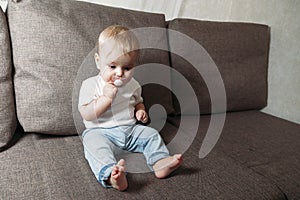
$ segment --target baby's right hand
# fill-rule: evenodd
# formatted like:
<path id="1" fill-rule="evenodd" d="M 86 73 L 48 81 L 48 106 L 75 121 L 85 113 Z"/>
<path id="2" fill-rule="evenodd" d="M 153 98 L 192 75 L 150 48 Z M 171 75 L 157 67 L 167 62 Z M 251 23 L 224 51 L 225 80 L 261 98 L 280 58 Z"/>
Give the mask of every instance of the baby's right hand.
<path id="1" fill-rule="evenodd" d="M 112 99 L 114 99 L 117 93 L 117 89 L 118 91 L 117 87 L 112 84 L 107 83 L 103 88 L 103 95 Z"/>

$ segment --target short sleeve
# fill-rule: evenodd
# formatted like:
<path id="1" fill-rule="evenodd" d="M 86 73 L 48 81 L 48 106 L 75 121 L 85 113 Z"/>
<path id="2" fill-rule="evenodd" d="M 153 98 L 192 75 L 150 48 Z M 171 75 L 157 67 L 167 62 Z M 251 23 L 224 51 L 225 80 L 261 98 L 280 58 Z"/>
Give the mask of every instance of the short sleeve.
<path id="1" fill-rule="evenodd" d="M 138 90 L 137 88 L 133 94 L 134 99 L 135 101 L 134 106 L 138 104 L 143 102 L 143 99 L 141 95 L 142 93 L 142 88 L 140 87 L 138 87 Z"/>
<path id="2" fill-rule="evenodd" d="M 94 100 L 95 86 L 94 81 L 92 79 L 88 79 L 84 81 L 83 82 L 80 89 L 79 98 L 78 108 L 79 110 L 81 106 L 84 105 L 88 104 Z"/>

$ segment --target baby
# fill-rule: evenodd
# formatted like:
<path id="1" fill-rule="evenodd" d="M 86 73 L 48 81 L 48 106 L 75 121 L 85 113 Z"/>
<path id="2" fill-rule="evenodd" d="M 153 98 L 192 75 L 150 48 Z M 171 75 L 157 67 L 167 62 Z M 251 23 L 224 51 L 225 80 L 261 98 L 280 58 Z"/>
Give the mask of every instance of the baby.
<path id="1" fill-rule="evenodd" d="M 97 67 L 100 71 L 99 75 L 89 78 L 83 82 L 80 91 L 78 107 L 86 128 L 82 135 L 85 156 L 88 161 L 90 166 L 98 181 L 106 188 L 112 187 L 123 192 L 128 186 L 125 170 L 125 159 L 116 160 L 114 154 L 116 147 L 127 151 L 143 153 L 149 167 L 154 173 L 157 178 L 164 178 L 182 164 L 182 154 L 176 154 L 171 156 L 158 132 L 155 129 L 135 123 L 139 121 L 145 124 L 148 120 L 148 115 L 145 109 L 141 95 L 141 87 L 137 81 L 133 78 L 133 73 L 136 61 L 139 54 L 139 46 L 137 38 L 130 30 L 125 27 L 114 25 L 102 31 L 97 42 L 97 51 L 95 54 L 95 60 Z"/>

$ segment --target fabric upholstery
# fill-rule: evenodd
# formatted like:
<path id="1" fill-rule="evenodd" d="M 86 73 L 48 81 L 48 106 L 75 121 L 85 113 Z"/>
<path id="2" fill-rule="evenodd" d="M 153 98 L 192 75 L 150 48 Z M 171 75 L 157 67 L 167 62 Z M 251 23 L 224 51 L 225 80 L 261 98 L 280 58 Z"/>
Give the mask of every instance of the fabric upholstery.
<path id="1" fill-rule="evenodd" d="M 10 41 L 6 19 L 6 18 L 0 7 L 0 149 L 8 144 L 13 135 L 16 128 L 16 118 L 14 100 L 12 81 L 12 62 L 10 45 Z"/>
<path id="2" fill-rule="evenodd" d="M 234 111 L 254 109 L 260 109 L 266 106 L 267 102 L 267 75 L 269 44 L 269 27 L 265 25 L 252 24 L 248 23 L 229 23 L 215 22 L 185 19 L 174 19 L 168 23 L 168 28 L 172 30 L 178 31 L 190 37 L 203 47 L 212 59 L 217 67 L 222 77 L 225 87 L 227 102 L 227 111 Z M 171 53 L 171 59 L 172 67 L 177 70 L 189 80 L 198 98 L 201 114 L 210 113 L 211 100 L 207 86 L 201 74 L 184 58 Z M 176 37 L 170 37 L 169 40 L 171 52 L 173 48 L 181 48 L 174 44 L 181 45 Z M 200 57 L 199 52 L 190 52 L 187 50 L 186 55 Z M 183 114 L 193 114 L 193 104 L 189 104 L 191 108 Z M 212 74 L 205 74 L 207 79 L 212 80 L 217 78 Z M 176 80 L 172 79 L 172 87 L 178 87 Z M 213 112 L 223 112 L 221 109 Z M 179 108 L 177 105 L 177 112 L 179 112 Z M 205 68 L 205 63 L 201 63 Z"/>
<path id="3" fill-rule="evenodd" d="M 65 135 L 77 133 L 75 127 L 72 115 L 72 97 L 73 87 L 76 86 L 75 91 L 80 87 L 82 76 L 77 74 L 82 63 L 95 46 L 99 33 L 108 26 L 114 24 L 118 24 L 133 28 L 152 26 L 165 28 L 165 19 L 163 14 L 153 14 L 103 6 L 82 2 L 57 0 L 51 1 L 10 1 L 7 12 L 10 25 L 14 61 L 16 72 L 14 79 L 15 84 L 16 102 L 18 118 L 25 131 L 30 132 L 34 132 Z M 168 113 L 172 111 L 172 106 L 171 93 L 162 88 L 158 88 L 145 88 L 144 95 L 148 108 L 151 104 L 158 103 L 164 105 Z M 141 54 L 140 63 L 147 62 L 145 63 L 157 62 L 165 65 L 169 65 L 168 53 L 164 51 L 145 50 Z M 95 64 L 93 63 L 83 76 L 94 76 L 98 74 Z M 167 47 L 166 32 L 162 32 L 159 43 Z M 160 95 L 153 99 L 153 92 Z M 78 99 L 74 97 L 74 102 Z"/>
<path id="4" fill-rule="evenodd" d="M 227 113 L 224 128 L 218 141 L 212 151 L 220 151 L 237 162 L 259 174 L 261 174 L 284 192 L 288 199 L 300 199 L 300 186 L 299 182 L 300 178 L 300 173 L 298 169 L 300 164 L 300 153 L 299 149 L 300 139 L 300 125 L 268 115 L 259 111 L 245 111 L 239 112 Z M 211 119 L 211 115 L 202 115 L 200 122 L 200 126 L 198 134 L 202 135 L 201 141 L 202 142 Z M 186 120 L 190 122 L 197 118 L 189 116 L 185 116 L 181 117 L 169 118 L 168 121 L 177 127 Z"/>
<path id="5" fill-rule="evenodd" d="M 226 150 L 226 154 L 228 154 L 234 159 L 260 174 L 262 174 L 278 186 L 283 191 L 284 191 L 288 199 L 300 199 L 300 174 L 299 170 L 300 162 L 300 125 L 284 120 L 256 111 L 248 111 L 250 112 L 238 113 L 227 116 L 228 123 L 226 123 L 225 127 L 228 131 L 225 132 L 220 143 L 221 148 Z"/>
<path id="6" fill-rule="evenodd" d="M 79 136 L 55 136 L 32 134 L 23 134 L 18 143 L 6 151 L 0 154 L 0 164 L 1 168 L 0 175 L 1 180 L 0 185 L 0 198 L 25 199 L 115 199 L 119 198 L 126 199 L 215 199 L 219 197 L 223 199 L 284 199 L 284 195 L 270 182 L 262 176 L 247 168 L 225 154 L 221 151 L 213 151 L 209 156 L 204 159 L 199 159 L 198 154 L 198 150 L 201 144 L 201 134 L 197 135 L 191 147 L 185 152 L 183 165 L 169 177 L 165 179 L 158 179 L 151 173 L 127 173 L 129 187 L 126 191 L 121 193 L 113 189 L 105 189 L 97 182 L 88 165 L 84 158 L 82 144 Z M 167 123 L 161 133 L 164 138 L 177 131 L 175 127 Z"/>

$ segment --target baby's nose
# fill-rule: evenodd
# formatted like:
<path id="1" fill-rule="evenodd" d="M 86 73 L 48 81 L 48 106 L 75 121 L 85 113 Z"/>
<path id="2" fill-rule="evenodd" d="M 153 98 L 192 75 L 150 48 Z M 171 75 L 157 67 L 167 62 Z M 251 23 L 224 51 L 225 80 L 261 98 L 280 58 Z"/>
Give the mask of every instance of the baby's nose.
<path id="1" fill-rule="evenodd" d="M 123 76 L 123 70 L 119 68 L 117 68 L 116 71 L 116 76 L 121 76 L 119 77 Z"/>

